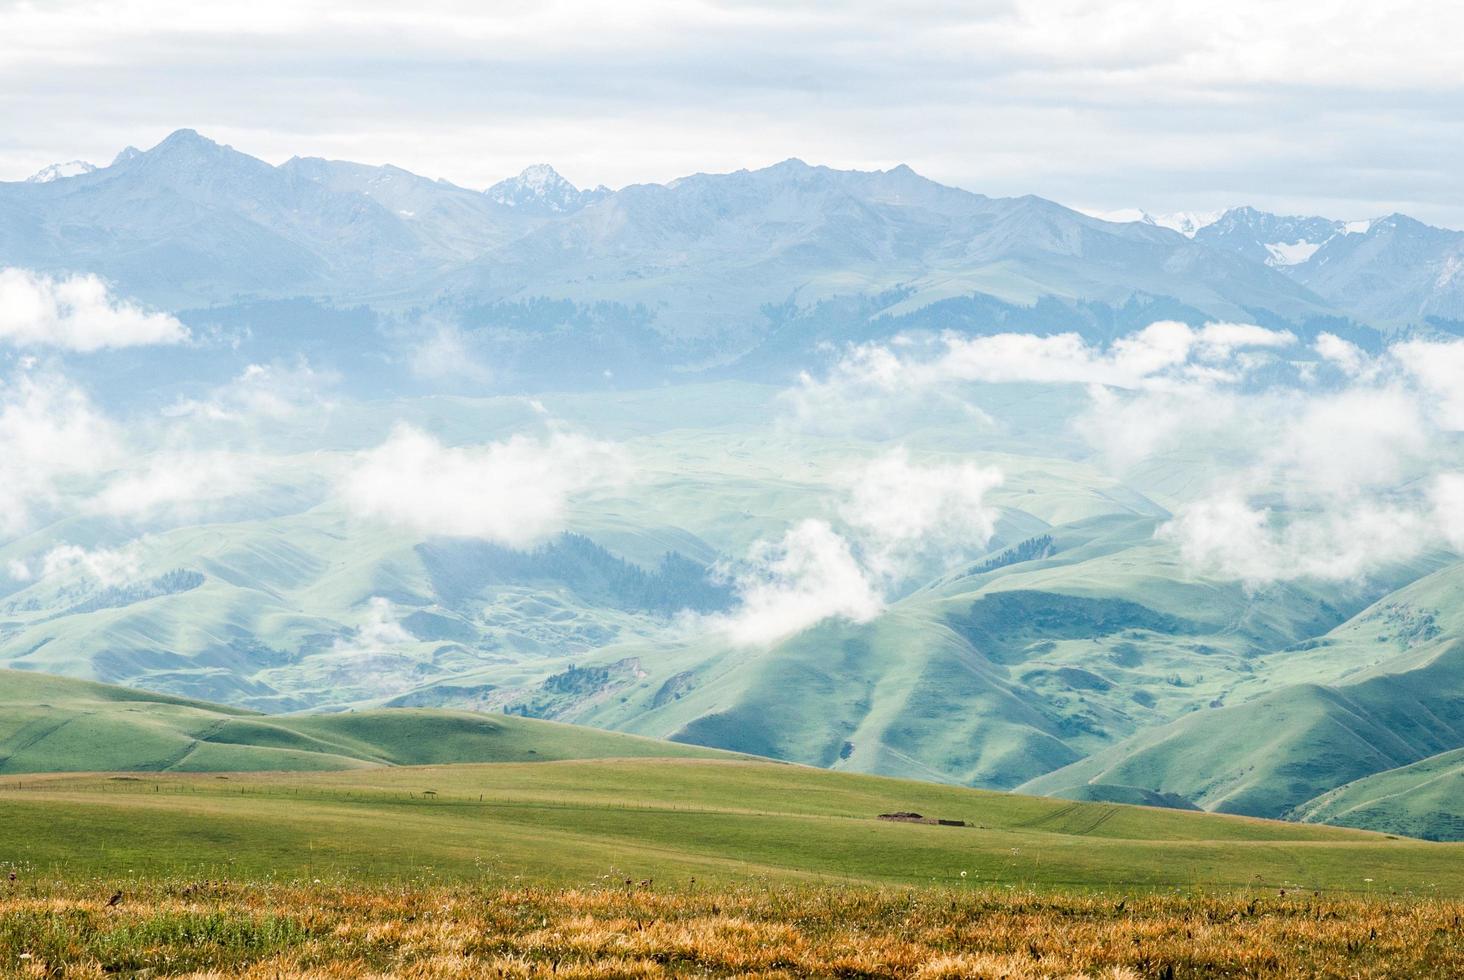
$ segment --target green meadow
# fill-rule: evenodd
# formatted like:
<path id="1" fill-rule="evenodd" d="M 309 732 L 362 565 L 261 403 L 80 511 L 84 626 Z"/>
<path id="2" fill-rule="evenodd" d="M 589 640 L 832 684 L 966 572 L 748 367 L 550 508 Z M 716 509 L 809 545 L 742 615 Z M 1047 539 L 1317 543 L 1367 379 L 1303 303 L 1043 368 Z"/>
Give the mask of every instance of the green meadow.
<path id="1" fill-rule="evenodd" d="M 1080 803 L 941 786 L 744 759 L 641 758 L 360 769 L 330 773 L 25 775 L 0 779 L 0 862 L 27 876 L 118 879 L 178 876 L 258 880 L 348 882 L 419 880 L 581 886 L 646 879 L 672 884 L 766 881 L 1120 890 L 1302 889 L 1332 892 L 1434 895 L 1464 894 L 1464 847 L 1343 829 L 1102 803 Z M 966 823 L 949 826 L 880 820 L 893 810 Z"/>

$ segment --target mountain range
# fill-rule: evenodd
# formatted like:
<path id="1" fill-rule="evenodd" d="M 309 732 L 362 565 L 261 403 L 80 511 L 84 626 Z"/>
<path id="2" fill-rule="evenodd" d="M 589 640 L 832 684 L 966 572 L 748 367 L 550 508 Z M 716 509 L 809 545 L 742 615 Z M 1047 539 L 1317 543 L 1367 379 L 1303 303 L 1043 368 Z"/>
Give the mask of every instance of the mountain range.
<path id="1" fill-rule="evenodd" d="M 1396 337 L 1464 333 L 1464 235 L 1395 215 L 1361 223 L 1253 211 L 1103 220 L 1037 197 L 992 198 L 932 182 L 904 166 L 870 173 L 802 164 L 582 191 L 544 165 L 477 191 L 390 167 L 296 157 L 276 167 L 183 129 L 149 150 L 124 149 L 109 166 L 63 165 L 0 188 L 0 267 L 103 276 L 117 296 L 173 312 L 192 330 L 189 343 L 49 357 L 41 367 L 75 385 L 0 414 L 15 432 L 59 406 L 80 419 L 60 435 L 128 428 L 128 449 L 38 483 L 35 518 L 0 543 L 0 663 L 17 670 L 124 684 L 249 712 L 357 712 L 396 707 L 485 710 L 563 721 L 838 769 L 1069 797 L 1343 823 L 1423 836 L 1461 836 L 1461 814 L 1437 801 L 1458 782 L 1464 741 L 1464 564 L 1440 541 L 1360 577 L 1248 584 L 1192 564 L 1160 529 L 1200 495 L 1227 455 L 1185 445 L 1119 472 L 1079 430 L 1103 407 L 1086 381 L 971 383 L 970 390 L 857 393 L 807 420 L 794 403 L 820 392 L 814 374 L 854 343 L 923 334 L 1075 331 L 1092 344 L 1060 356 L 1093 367 L 1118 359 L 1110 342 L 1158 320 L 1260 324 L 1300 359 L 1323 329 L 1374 349 Z M 741 556 L 774 554 L 789 530 L 835 519 L 849 470 L 895 449 L 934 464 L 993 466 L 991 538 L 953 564 L 925 555 L 878 597 L 878 616 L 832 616 L 764 643 L 736 643 L 718 623 L 738 609 Z M 375 519 L 341 491 L 374 451 L 403 441 L 429 450 L 420 483 L 378 494 L 465 513 L 515 504 L 483 488 L 490 466 L 523 453 L 556 513 L 534 541 L 474 539 L 477 523 Z M 635 479 L 561 472 L 536 454 L 605 439 Z M 161 739 L 157 759 L 191 749 L 192 727 Z M 31 458 L 52 465 L 51 433 L 25 444 Z M 1264 347 L 1253 363 L 1295 369 Z M 417 464 L 374 467 L 375 482 Z"/>
<path id="2" fill-rule="evenodd" d="M 47 272 L 97 272 L 127 295 L 201 320 L 253 302 L 302 299 L 408 321 L 428 310 L 452 318 L 486 343 L 512 346 L 517 329 L 605 347 L 605 333 L 630 350 L 621 359 L 677 367 L 735 364 L 749 357 L 937 325 L 976 329 L 990 323 L 1106 335 L 1161 317 L 1285 324 L 1306 334 L 1322 323 L 1359 330 L 1448 329 L 1464 316 L 1464 235 L 1396 215 L 1363 224 L 1270 215 L 1246 208 L 1166 219 L 1183 233 L 1149 219 L 1104 221 L 1037 197 L 992 198 L 935 183 L 902 166 L 882 172 L 839 171 L 791 160 L 759 170 L 693 175 L 666 183 L 580 191 L 546 165 L 533 167 L 480 193 L 395 168 L 297 157 L 276 167 L 183 129 L 147 151 L 124 150 L 110 166 L 62 165 L 25 182 L 0 184 L 0 263 Z"/>

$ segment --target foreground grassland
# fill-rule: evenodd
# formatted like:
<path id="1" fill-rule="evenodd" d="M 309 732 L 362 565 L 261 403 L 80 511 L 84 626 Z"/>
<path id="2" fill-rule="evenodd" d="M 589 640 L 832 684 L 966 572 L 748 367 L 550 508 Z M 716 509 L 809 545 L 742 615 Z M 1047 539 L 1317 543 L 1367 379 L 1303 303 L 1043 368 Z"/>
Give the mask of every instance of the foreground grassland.
<path id="1" fill-rule="evenodd" d="M 992 793 L 726 757 L 717 759 L 647 758 L 359 769 L 332 773 L 52 774 L 0 778 L 0 974 L 45 976 L 162 975 L 355 977 L 598 976 L 1096 977 L 1436 977 L 1464 975 L 1464 848 L 1336 828 Z M 895 809 L 966 822 L 960 827 L 879 820 Z"/>
<path id="2" fill-rule="evenodd" d="M 385 768 L 328 773 L 33 775 L 0 778 L 0 870 L 63 877 L 189 876 L 243 880 L 358 882 L 423 881 L 587 887 L 623 880 L 736 885 L 748 882 L 976 886 L 1142 890 L 1263 888 L 1464 897 L 1464 845 L 1431 843 L 1353 830 L 1109 804 L 1027 797 L 736 759 L 590 759 L 558 762 Z M 898 809 L 967 823 L 965 827 L 894 823 L 876 817 Z"/>
<path id="3" fill-rule="evenodd" d="M 1317 896 L 1310 894 L 1100 896 L 978 888 L 879 889 L 859 886 L 621 887 L 566 890 L 427 885 L 362 887 L 257 885 L 179 880 L 139 885 L 134 882 L 16 883 L 0 900 L 0 970 L 17 975 L 101 976 L 106 975 L 513 977 L 761 976 L 1091 978 L 1282 977 L 1464 977 L 1464 904 L 1449 901 Z"/>

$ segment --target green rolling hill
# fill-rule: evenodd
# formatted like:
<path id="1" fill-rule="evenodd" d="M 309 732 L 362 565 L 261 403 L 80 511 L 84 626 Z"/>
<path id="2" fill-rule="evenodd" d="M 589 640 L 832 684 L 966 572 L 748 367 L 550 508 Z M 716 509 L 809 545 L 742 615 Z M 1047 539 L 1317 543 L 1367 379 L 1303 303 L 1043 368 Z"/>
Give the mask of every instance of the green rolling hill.
<path id="1" fill-rule="evenodd" d="M 1450 566 L 1391 594 L 1313 642 L 1268 655 L 1271 676 L 1236 686 L 1235 703 L 1191 712 L 1174 721 L 1141 732 L 1070 765 L 1024 783 L 1022 791 L 1089 799 L 1091 794 L 1135 790 L 1170 794 L 1205 809 L 1262 816 L 1329 819 L 1346 809 L 1311 802 L 1346 784 L 1361 785 L 1373 774 L 1408 773 L 1414 764 L 1464 746 L 1464 652 L 1455 597 L 1464 577 L 1457 566 Z M 1412 810 L 1412 827 L 1430 827 L 1434 836 L 1459 833 L 1444 811 L 1431 813 L 1425 793 L 1412 808 L 1398 800 L 1390 817 L 1373 808 L 1354 809 L 1343 822 L 1396 831 L 1403 809 Z"/>
<path id="2" fill-rule="evenodd" d="M 1013 424 L 994 433 L 932 413 L 908 451 L 922 462 L 969 460 L 1001 468 L 1005 481 L 989 493 L 997 530 L 985 551 L 920 566 L 889 592 L 885 613 L 864 625 L 834 619 L 767 647 L 738 647 L 693 614 L 726 612 L 736 601 L 708 569 L 812 515 L 829 515 L 840 472 L 889 448 L 828 430 L 766 431 L 781 396 L 775 390 L 728 382 L 687 392 L 546 396 L 553 415 L 622 440 L 638 482 L 588 493 L 566 516 L 567 532 L 522 549 L 363 524 L 319 491 L 318 476 L 341 466 L 344 450 L 301 455 L 275 467 L 253 502 L 201 522 L 164 518 L 119 530 L 94 517 L 72 517 L 0 546 L 0 561 L 35 568 L 56 544 L 131 549 L 136 571 L 125 584 L 104 585 L 80 566 L 4 583 L 0 601 L 0 665 L 155 690 L 228 709 L 177 704 L 72 722 L 11 756 L 10 767 L 122 752 L 136 768 L 330 768 L 368 763 L 456 760 L 388 750 L 278 715 L 310 710 L 341 718 L 382 708 L 462 710 L 551 720 L 853 772 L 1096 800 L 1172 805 L 1280 818 L 1341 785 L 1464 746 L 1457 641 L 1464 636 L 1464 565 L 1443 550 L 1377 571 L 1364 581 L 1288 583 L 1252 589 L 1193 570 L 1158 529 L 1217 462 L 1188 453 L 1154 460 L 1122 482 L 1076 456 L 1065 417 L 1074 407 L 1030 386 L 986 386 L 973 398 Z M 523 400 L 436 398 L 344 407 L 329 418 L 335 442 L 372 446 L 395 420 L 437 420 L 457 439 L 496 439 L 524 424 Z M 269 720 L 212 718 L 223 711 L 267 711 Z"/>
<path id="3" fill-rule="evenodd" d="M 6 670 L 0 684 L 0 866 L 88 873 L 273 875 L 388 879 L 425 873 L 454 879 L 490 876 L 565 884 L 614 877 L 692 876 L 704 880 L 833 880 L 878 883 L 976 882 L 1044 887 L 1292 887 L 1363 890 L 1380 881 L 1391 889 L 1464 891 L 1464 872 L 1438 871 L 1457 848 L 1308 823 L 1285 823 L 1165 809 L 1162 796 L 1137 792 L 1075 802 L 794 766 L 686 745 L 532 719 L 449 711 L 393 709 L 334 714 L 269 716 L 149 692 Z M 900 810 L 964 824 L 945 827 L 876 819 Z M 80 834 L 91 843 L 81 850 L 69 843 Z"/>
<path id="4" fill-rule="evenodd" d="M 462 762 L 492 762 L 649 756 L 718 756 L 714 751 L 530 719 L 437 710 L 383 710 L 321 715 L 271 716 L 124 688 L 14 671 L 0 671 L 0 773 L 72 771 L 203 772 L 242 771 L 313 771 Z"/>
<path id="5" fill-rule="evenodd" d="M 1295 809 L 1291 815 L 1293 819 L 1345 826 L 1364 827 L 1433 840 L 1464 840 L 1464 749 L 1441 753 L 1409 765 L 1371 775 L 1327 792 Z"/>
<path id="6" fill-rule="evenodd" d="M 1103 803 L 1078 803 L 845 773 L 753 760 L 671 757 L 357 769 L 331 773 L 64 775 L 0 776 L 0 864 L 30 874 L 223 877 L 236 881 L 469 881 L 590 886 L 647 878 L 663 883 L 807 882 L 1072 889 L 1292 889 L 1444 895 L 1464 894 L 1464 865 L 1457 845 L 1431 843 L 1344 829 Z M 914 824 L 878 819 L 894 810 L 965 823 L 964 827 Z"/>

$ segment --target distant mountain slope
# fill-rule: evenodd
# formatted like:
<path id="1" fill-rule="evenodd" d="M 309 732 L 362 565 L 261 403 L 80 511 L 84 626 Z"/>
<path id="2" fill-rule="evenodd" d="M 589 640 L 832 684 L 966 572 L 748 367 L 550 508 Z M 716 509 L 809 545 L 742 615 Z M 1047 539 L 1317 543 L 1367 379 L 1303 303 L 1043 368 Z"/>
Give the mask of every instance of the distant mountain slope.
<path id="1" fill-rule="evenodd" d="M 441 289 L 514 299 L 543 295 L 642 305 L 654 310 L 659 328 L 698 336 L 725 335 L 735 347 L 749 347 L 768 326 L 768 308 L 790 303 L 803 307 L 840 297 L 896 294 L 870 313 L 898 313 L 952 297 L 980 294 L 1029 305 L 1046 296 L 1120 306 L 1136 297 L 1168 297 L 1221 319 L 1248 319 L 1268 315 L 1296 320 L 1336 311 L 1271 269 L 1192 242 L 1167 228 L 1099 221 L 1040 198 L 993 199 L 936 184 L 903 167 L 877 173 L 843 172 L 791 160 L 762 170 L 686 177 L 666 185 L 635 185 L 537 230 L 445 280 Z"/>
<path id="2" fill-rule="evenodd" d="M 124 688 L 16 671 L 0 671 L 0 773 L 67 771 L 230 771 L 331 770 L 393 765 L 531 761 L 617 757 L 686 757 L 713 753 L 625 735 L 525 719 L 447 711 L 394 710 L 311 716 L 264 716 L 225 707 Z"/>
<path id="3" fill-rule="evenodd" d="M 0 262 L 46 270 L 95 272 L 120 283 L 126 292 L 166 306 L 201 305 L 245 295 L 297 295 L 324 292 L 333 283 L 361 290 L 371 281 L 403 275 L 417 260 L 418 247 L 403 219 L 365 196 L 333 190 L 291 171 L 283 170 L 184 130 L 173 134 L 156 147 L 91 173 L 43 184 L 0 184 Z"/>
<path id="4" fill-rule="evenodd" d="M 1464 746 L 1464 646 L 1447 642 L 1403 655 L 1346 682 L 1329 685 L 1308 683 L 1287 686 L 1236 705 L 1194 712 L 1168 724 L 1141 733 L 1067 767 L 1029 781 L 1021 791 L 1092 799 L 1093 787 L 1127 787 L 1173 795 L 1208 810 L 1259 816 L 1283 817 L 1337 786 Z"/>
<path id="5" fill-rule="evenodd" d="M 578 664 L 584 678 L 593 666 L 606 669 L 593 686 L 577 692 L 559 684 L 521 692 L 513 710 L 835 768 L 1011 789 L 1051 771 L 1072 772 L 1118 746 L 1136 745 L 1153 728 L 1221 714 L 1207 709 L 1244 684 L 1256 684 L 1264 694 L 1273 671 L 1283 671 L 1284 654 L 1266 662 L 1261 656 L 1327 632 L 1368 604 L 1373 592 L 1297 585 L 1249 595 L 1238 585 L 1175 575 L 1175 556 L 1153 538 L 1154 517 L 1109 514 L 1045 528 L 1043 547 L 996 548 L 990 557 L 895 602 L 880 619 L 865 625 L 829 623 L 764 649 L 731 647 L 711 636 L 692 644 L 617 644 Z M 1176 786 L 1132 777 L 1095 798 L 1156 801 L 1166 794 L 1199 806 L 1207 802 Z M 1377 730 L 1403 732 L 1408 705 L 1398 696 L 1398 716 L 1379 714 Z M 1192 757 L 1175 754 L 1188 778 L 1204 778 Z M 1416 757 L 1400 749 L 1375 765 L 1385 767 Z M 450 691 L 434 702 L 428 689 L 419 703 L 453 703 Z M 1278 741 L 1305 734 L 1300 730 L 1275 733 Z M 1219 751 L 1221 772 L 1229 772 L 1229 756 Z M 1291 806 L 1311 797 L 1315 790 L 1291 797 Z M 1324 788 L 1368 770 L 1344 773 Z M 639 673 L 616 667 L 632 659 Z M 1207 728 L 1203 738 L 1226 740 Z"/>
<path id="6" fill-rule="evenodd" d="M 167 531 L 156 538 L 158 553 L 139 570 L 138 583 L 125 589 L 101 587 L 82 572 L 53 576 L 0 599 L 0 657 L 9 666 L 138 686 L 274 712 L 375 703 L 436 680 L 450 681 L 466 705 L 479 708 L 503 682 L 465 686 L 452 679 L 488 663 L 506 665 L 528 658 L 548 674 L 559 658 L 570 658 L 616 640 L 662 629 L 682 609 L 714 610 L 728 603 L 728 590 L 708 581 L 705 565 L 663 551 L 641 569 L 581 536 L 563 536 L 527 553 L 468 540 L 426 540 L 388 532 L 365 541 L 340 535 L 330 522 L 299 516 Z M 358 642 L 375 617 L 387 617 L 397 641 L 380 648 Z"/>
<path id="7" fill-rule="evenodd" d="M 399 218 L 420 249 L 419 261 L 427 268 L 437 263 L 463 262 L 519 237 L 543 219 L 530 209 L 510 210 L 484 194 L 420 176 L 394 166 L 371 166 L 347 162 L 295 157 L 280 166 L 278 171 L 315 182 L 335 193 L 358 195 L 369 199 Z"/>
<path id="8" fill-rule="evenodd" d="M 1464 840 L 1464 748 L 1439 754 L 1406 766 L 1365 777 L 1325 793 L 1295 809 L 1290 817 L 1303 821 L 1366 828 L 1434 840 Z"/>
<path id="9" fill-rule="evenodd" d="M 579 190 L 547 164 L 537 164 L 527 168 L 517 176 L 499 182 L 486 190 L 483 194 L 493 202 L 513 208 L 521 212 L 548 214 L 558 214 L 576 211 L 613 193 L 602 185 L 593 189 Z"/>
<path id="10" fill-rule="evenodd" d="M 1326 242 L 1307 262 L 1290 271 L 1298 281 L 1360 317 L 1376 323 L 1419 324 L 1433 318 L 1464 323 L 1464 232 L 1431 227 L 1403 215 L 1396 214 L 1372 222 L 1364 234 L 1339 235 Z"/>
<path id="11" fill-rule="evenodd" d="M 1299 265 L 1305 262 L 1320 248 L 1335 236 L 1349 233 L 1347 223 L 1316 217 L 1278 216 L 1247 207 L 1228 210 L 1213 222 L 1197 230 L 1194 235 L 1196 241 L 1228 250 L 1265 264 L 1286 267 Z"/>
<path id="12" fill-rule="evenodd" d="M 1171 229 L 1179 232 L 1187 237 L 1194 238 L 1198 231 L 1219 220 L 1224 211 L 1186 211 L 1154 214 L 1135 208 L 1108 211 L 1096 210 L 1084 210 L 1083 213 L 1107 221 L 1120 223 L 1139 222 Z"/>
<path id="13" fill-rule="evenodd" d="M 1009 307 L 991 322 L 1040 329 L 1089 329 L 1087 306 L 1116 311 L 1135 304 L 1157 316 L 1287 323 L 1298 328 L 1322 317 L 1387 327 L 1464 319 L 1464 235 L 1395 216 L 1368 224 L 1272 215 L 1252 209 L 1161 217 L 1116 211 L 1103 221 L 1036 197 L 997 199 L 937 184 L 903 166 L 882 172 L 839 171 L 791 160 L 759 170 L 693 175 L 666 183 L 580 190 L 543 164 L 479 193 L 390 167 L 298 157 L 276 167 L 183 129 L 148 151 L 126 150 L 107 168 L 52 167 L 32 181 L 0 184 L 0 264 L 105 275 L 132 297 L 174 309 L 297 297 L 397 311 L 436 309 L 507 342 L 516 337 L 610 329 L 643 361 L 723 361 L 746 354 L 774 334 L 800 328 L 812 313 L 828 321 L 811 343 L 910 325 L 911 314 L 952 302 L 976 300 Z M 948 309 L 938 325 L 964 321 Z"/>
<path id="14" fill-rule="evenodd" d="M 74 160 L 66 162 L 51 164 L 26 179 L 29 183 L 48 183 L 56 180 L 88 173 L 97 169 L 94 165 L 88 162 L 79 160 Z"/>
<path id="15" fill-rule="evenodd" d="M 1363 322 L 1382 328 L 1430 324 L 1458 332 L 1464 319 L 1464 232 L 1432 227 L 1398 213 L 1378 220 L 1343 221 L 1313 216 L 1282 216 L 1240 206 L 1227 211 L 1192 234 L 1195 241 L 1276 268 L 1337 308 Z"/>
<path id="16" fill-rule="evenodd" d="M 469 327 L 503 326 L 503 304 L 568 301 L 572 312 L 527 321 L 530 332 L 546 332 L 588 309 L 614 310 L 619 321 L 639 316 L 655 334 L 692 347 L 670 356 L 745 353 L 796 309 L 841 297 L 866 303 L 860 317 L 899 316 L 946 299 L 980 296 L 1025 308 L 1043 299 L 1117 307 L 1156 300 L 1193 318 L 1302 321 L 1339 310 L 1265 265 L 1152 224 L 1103 222 L 1036 197 L 994 199 L 937 184 L 902 166 L 886 172 L 839 171 L 791 160 L 762 170 L 693 175 L 665 184 L 581 191 L 543 165 L 479 193 L 391 168 L 296 157 L 278 168 L 183 129 L 150 150 L 124 152 L 108 167 L 45 182 L 0 184 L 0 264 L 102 274 L 134 297 L 172 309 L 304 296 L 344 305 L 369 304 L 384 309 L 479 307 Z M 1035 326 L 1070 328 L 1074 323 L 1047 315 Z"/>

